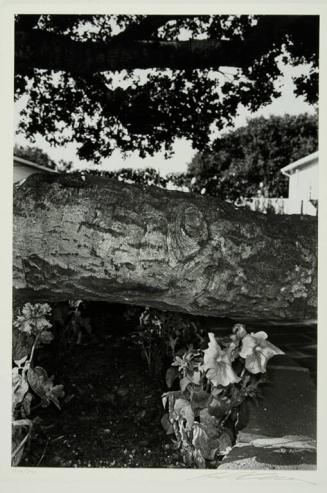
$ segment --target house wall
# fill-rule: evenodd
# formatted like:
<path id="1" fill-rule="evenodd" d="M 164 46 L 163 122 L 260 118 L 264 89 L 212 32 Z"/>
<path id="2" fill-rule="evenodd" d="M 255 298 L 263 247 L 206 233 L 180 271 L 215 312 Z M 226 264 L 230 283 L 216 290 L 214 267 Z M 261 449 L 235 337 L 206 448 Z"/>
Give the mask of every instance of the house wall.
<path id="1" fill-rule="evenodd" d="M 318 200 L 318 159 L 308 164 L 294 170 L 292 174 L 289 177 L 289 213 L 293 213 L 313 214 L 314 209 L 309 200 Z"/>

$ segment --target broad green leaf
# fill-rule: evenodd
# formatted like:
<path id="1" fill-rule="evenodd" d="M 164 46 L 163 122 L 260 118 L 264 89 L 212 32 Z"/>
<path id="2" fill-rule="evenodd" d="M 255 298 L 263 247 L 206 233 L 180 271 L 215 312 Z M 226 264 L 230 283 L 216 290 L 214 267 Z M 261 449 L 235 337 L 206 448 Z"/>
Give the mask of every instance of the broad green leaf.
<path id="1" fill-rule="evenodd" d="M 168 393 L 164 393 L 163 395 L 162 393 L 162 400 L 163 408 L 165 409 L 167 404 L 168 398 Z"/>
<path id="2" fill-rule="evenodd" d="M 15 409 L 17 405 L 21 403 L 23 401 L 24 397 L 28 390 L 28 382 L 27 382 L 25 373 L 20 374 L 18 370 L 18 367 L 14 367 L 12 370 L 12 404 L 13 410 Z"/>
<path id="3" fill-rule="evenodd" d="M 25 413 L 28 416 L 30 414 L 31 408 L 31 404 L 33 397 L 33 395 L 29 392 L 27 392 L 24 397 L 23 402 L 23 406 Z"/>
<path id="4" fill-rule="evenodd" d="M 32 389 L 38 396 L 42 398 L 45 394 L 45 386 L 47 382 L 48 378 L 48 374 L 47 374 L 46 370 L 41 367 L 36 367 L 33 369 L 34 368 L 29 368 L 27 375 L 28 382 L 30 385 Z"/>
<path id="5" fill-rule="evenodd" d="M 214 460 L 217 453 L 219 449 L 219 445 L 218 438 L 210 438 L 207 433 L 207 428 L 205 425 L 195 422 L 193 429 L 193 435 L 192 444 L 195 448 L 195 449 L 200 451 L 203 458 L 209 460 Z"/>
<path id="6" fill-rule="evenodd" d="M 178 371 L 174 367 L 170 367 L 166 372 L 165 381 L 166 379 L 166 384 L 168 388 L 171 388 L 178 375 Z"/>
<path id="7" fill-rule="evenodd" d="M 31 351 L 35 337 L 22 332 L 15 327 L 14 326 L 12 334 L 12 356 L 14 361 L 19 361 L 24 357 L 28 357 Z"/>
<path id="8" fill-rule="evenodd" d="M 180 391 L 170 391 L 163 394 L 161 395 L 162 399 L 163 407 L 165 408 L 168 401 L 174 402 L 177 398 L 183 397 L 183 393 Z"/>
<path id="9" fill-rule="evenodd" d="M 183 461 L 184 463 L 187 467 L 191 467 L 193 464 L 193 459 L 194 453 L 193 448 L 189 445 L 183 445 L 181 448 L 181 452 L 183 457 Z"/>
<path id="10" fill-rule="evenodd" d="M 220 387 L 221 388 L 217 387 L 216 387 L 211 390 L 211 392 L 212 396 L 216 398 L 218 398 L 218 396 L 222 393 L 224 389 Z"/>
<path id="11" fill-rule="evenodd" d="M 201 372 L 199 371 L 194 371 L 192 376 L 190 376 L 190 378 L 191 382 L 195 384 L 195 385 L 199 385 L 201 381 Z"/>
<path id="12" fill-rule="evenodd" d="M 234 407 L 239 406 L 244 400 L 244 395 L 241 391 L 239 387 L 235 386 L 234 385 L 231 389 L 230 399 L 231 403 L 231 406 Z"/>
<path id="13" fill-rule="evenodd" d="M 206 468 L 206 462 L 199 448 L 195 448 L 193 455 L 194 462 L 197 468 L 202 469 Z"/>
<path id="14" fill-rule="evenodd" d="M 219 419 L 221 419 L 226 416 L 226 415 L 231 409 L 231 400 L 226 397 L 219 397 L 217 398 L 218 399 L 214 398 L 210 401 L 208 408 L 208 412 L 213 416 Z"/>
<path id="15" fill-rule="evenodd" d="M 60 410 L 59 398 L 64 396 L 63 385 L 58 385 L 54 386 L 53 383 L 54 377 L 48 377 L 46 370 L 41 367 L 35 367 L 34 369 L 30 368 L 27 373 L 27 378 L 30 385 L 33 391 L 40 397 L 41 401 L 41 407 L 47 407 L 52 401 Z"/>
<path id="16" fill-rule="evenodd" d="M 194 422 L 194 414 L 192 408 L 192 407 L 189 401 L 183 398 L 177 398 L 174 404 L 174 410 L 176 414 L 178 417 L 186 420 L 186 428 L 187 430 L 191 430 Z"/>
<path id="17" fill-rule="evenodd" d="M 231 449 L 233 443 L 232 440 L 232 434 L 225 429 L 220 433 L 218 440 L 219 448 L 219 455 L 226 455 Z"/>
<path id="18" fill-rule="evenodd" d="M 14 361 L 17 366 L 17 367 L 22 368 L 27 359 L 27 355 L 23 356 L 21 359 L 17 360 L 14 360 Z"/>
<path id="19" fill-rule="evenodd" d="M 65 395 L 64 389 L 64 385 L 60 384 L 60 385 L 53 386 L 47 395 L 49 400 L 52 401 L 53 405 L 54 403 L 58 409 L 61 409 L 59 398 L 63 398 Z"/>
<path id="20" fill-rule="evenodd" d="M 22 419 L 18 420 L 14 420 L 12 423 L 12 431 L 11 438 L 12 442 L 11 463 L 12 466 L 18 466 L 21 461 L 24 451 L 25 445 L 21 443 L 25 440 L 26 436 L 30 434 L 32 429 L 33 424 L 31 420 L 27 419 Z M 26 427 L 28 428 L 26 431 Z"/>
<path id="21" fill-rule="evenodd" d="M 219 420 L 218 420 L 207 411 L 209 410 L 205 408 L 201 410 L 199 414 L 200 418 L 200 422 L 205 428 L 205 430 L 207 434 L 210 438 L 217 438 L 219 435 Z"/>
<path id="22" fill-rule="evenodd" d="M 161 421 L 161 425 L 165 431 L 167 435 L 173 434 L 174 432 L 174 430 L 173 426 L 169 420 L 169 418 L 168 413 L 166 413 L 162 416 Z"/>
<path id="23" fill-rule="evenodd" d="M 12 368 L 12 386 L 14 387 L 18 381 L 20 376 L 20 369 L 16 366 Z"/>
<path id="24" fill-rule="evenodd" d="M 180 381 L 180 387 L 182 392 L 186 392 L 185 391 L 187 388 L 192 382 L 188 376 L 184 376 Z"/>
<path id="25" fill-rule="evenodd" d="M 33 421 L 29 419 L 25 418 L 23 419 L 17 419 L 12 421 L 12 427 L 15 428 L 22 428 L 26 427 L 31 428 L 33 425 Z"/>
<path id="26" fill-rule="evenodd" d="M 24 438 L 24 430 L 21 428 L 17 427 L 13 427 L 12 429 L 11 438 L 11 464 L 13 467 L 18 466 L 21 461 L 23 457 L 24 450 L 24 446 L 20 447 L 21 442 Z"/>
<path id="27" fill-rule="evenodd" d="M 191 403 L 193 408 L 196 409 L 202 409 L 208 406 L 208 403 L 211 397 L 209 393 L 203 390 L 199 390 L 201 391 L 192 391 L 191 396 Z"/>

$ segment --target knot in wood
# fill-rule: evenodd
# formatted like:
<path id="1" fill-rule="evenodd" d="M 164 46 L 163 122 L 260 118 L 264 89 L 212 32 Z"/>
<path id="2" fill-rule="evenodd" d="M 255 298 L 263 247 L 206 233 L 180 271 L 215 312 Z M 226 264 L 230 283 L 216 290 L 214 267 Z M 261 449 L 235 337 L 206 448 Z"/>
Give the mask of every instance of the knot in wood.
<path id="1" fill-rule="evenodd" d="M 191 206 L 182 207 L 177 212 L 174 227 L 170 236 L 170 245 L 177 260 L 183 260 L 192 257 L 199 252 L 208 238 L 208 228 L 202 212 L 195 206 L 191 205 Z"/>

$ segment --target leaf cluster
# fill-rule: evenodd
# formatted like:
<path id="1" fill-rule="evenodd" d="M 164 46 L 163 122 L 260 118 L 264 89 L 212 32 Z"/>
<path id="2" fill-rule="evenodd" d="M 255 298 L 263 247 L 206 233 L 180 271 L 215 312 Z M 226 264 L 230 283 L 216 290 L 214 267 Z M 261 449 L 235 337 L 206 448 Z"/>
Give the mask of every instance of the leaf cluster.
<path id="1" fill-rule="evenodd" d="M 35 418 L 31 418 L 32 409 L 31 405 L 35 397 L 39 398 L 39 405 L 46 408 L 51 402 L 60 410 L 60 404 L 59 399 L 65 396 L 63 385 L 54 385 L 54 376 L 49 377 L 45 369 L 39 366 L 34 366 L 35 349 L 41 344 L 49 344 L 54 337 L 50 329 L 51 325 L 47 318 L 51 312 L 49 304 L 34 304 L 26 303 L 14 321 L 14 330 L 26 337 L 15 337 L 14 352 L 13 356 L 14 364 L 12 371 L 12 464 L 17 466 L 22 459 L 25 445 L 31 435 Z M 23 434 L 26 427 L 28 428 L 27 434 Z"/>
<path id="2" fill-rule="evenodd" d="M 181 356 L 176 356 L 171 367 L 167 371 L 167 385 L 171 388 L 176 378 L 179 382 L 180 391 L 167 391 L 162 397 L 164 409 L 168 406 L 168 412 L 162 423 L 167 433 L 174 433 L 177 442 L 176 447 L 180 449 L 184 461 L 188 466 L 205 467 L 209 463 L 218 459 L 228 451 L 232 444 L 241 421 L 245 403 L 248 398 L 255 398 L 258 393 L 258 386 L 264 382 L 264 377 L 268 360 L 275 355 L 283 354 L 281 350 L 271 344 L 267 339 L 267 333 L 261 332 L 248 334 L 243 324 L 235 324 L 230 338 L 216 339 L 213 333 L 209 333 L 209 343 L 206 349 L 195 350 L 191 348 Z"/>

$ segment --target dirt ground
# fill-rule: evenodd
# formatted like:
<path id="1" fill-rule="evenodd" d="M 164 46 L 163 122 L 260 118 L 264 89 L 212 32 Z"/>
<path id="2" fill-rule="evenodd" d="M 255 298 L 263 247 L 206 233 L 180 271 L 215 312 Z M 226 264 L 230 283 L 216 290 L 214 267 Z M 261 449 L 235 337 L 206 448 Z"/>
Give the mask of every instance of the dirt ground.
<path id="1" fill-rule="evenodd" d="M 108 320 L 100 317 L 92 322 L 97 339 L 86 344 L 72 344 L 67 348 L 58 347 L 55 355 L 55 346 L 49 348 L 40 361 L 50 374 L 55 374 L 55 383 L 64 383 L 66 395 L 60 412 L 53 405 L 36 411 L 43 421 L 37 426 L 26 457 L 20 466 L 76 467 L 184 467 L 177 452 L 173 450 L 171 436 L 167 436 L 160 423 L 161 418 L 164 413 L 161 401 L 161 394 L 166 390 L 164 378 L 154 378 L 148 371 L 138 346 L 133 344 L 130 334 L 131 327 L 120 318 Z M 102 326 L 107 323 L 111 324 L 110 330 L 105 331 Z"/>

